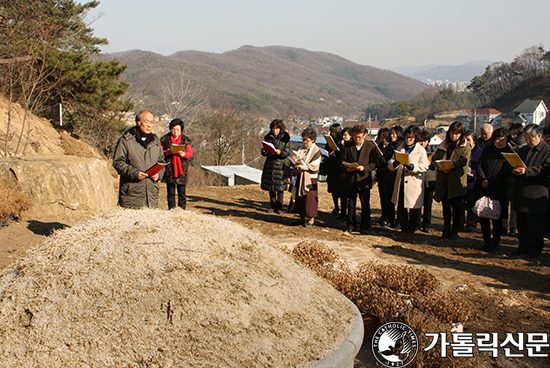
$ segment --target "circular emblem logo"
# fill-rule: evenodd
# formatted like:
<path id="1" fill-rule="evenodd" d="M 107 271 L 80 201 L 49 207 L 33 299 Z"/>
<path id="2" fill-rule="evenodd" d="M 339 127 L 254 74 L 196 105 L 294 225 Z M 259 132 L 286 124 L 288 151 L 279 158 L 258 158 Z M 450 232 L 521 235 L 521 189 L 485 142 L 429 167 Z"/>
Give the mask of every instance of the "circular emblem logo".
<path id="1" fill-rule="evenodd" d="M 415 358 L 418 352 L 419 346 L 419 342 L 416 333 L 406 324 L 399 322 L 391 322 L 383 325 L 375 332 L 372 342 L 372 347 L 373 353 L 378 362 L 385 367 L 399 368 L 404 367 L 411 363 Z"/>

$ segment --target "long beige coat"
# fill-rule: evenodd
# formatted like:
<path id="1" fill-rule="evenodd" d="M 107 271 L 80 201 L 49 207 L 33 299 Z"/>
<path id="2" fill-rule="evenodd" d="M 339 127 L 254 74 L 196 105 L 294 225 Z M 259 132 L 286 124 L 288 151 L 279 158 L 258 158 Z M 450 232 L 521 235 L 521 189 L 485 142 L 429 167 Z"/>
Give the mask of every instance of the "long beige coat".
<path id="1" fill-rule="evenodd" d="M 427 171 L 430 165 L 425 149 L 419 144 L 417 143 L 409 155 L 409 163 L 414 164 L 414 170 L 410 171 L 402 165 L 400 165 L 396 168 L 392 165 L 395 160 L 395 154 L 388 163 L 389 169 L 393 171 L 397 170 L 392 200 L 394 204 L 398 205 L 400 186 L 400 181 L 403 175 L 405 175 L 404 184 L 404 207 L 410 209 L 417 209 L 423 207 L 424 197 L 424 188 L 423 181 L 425 172 Z M 405 151 L 405 143 L 402 143 L 397 149 L 396 151 L 404 153 Z"/>

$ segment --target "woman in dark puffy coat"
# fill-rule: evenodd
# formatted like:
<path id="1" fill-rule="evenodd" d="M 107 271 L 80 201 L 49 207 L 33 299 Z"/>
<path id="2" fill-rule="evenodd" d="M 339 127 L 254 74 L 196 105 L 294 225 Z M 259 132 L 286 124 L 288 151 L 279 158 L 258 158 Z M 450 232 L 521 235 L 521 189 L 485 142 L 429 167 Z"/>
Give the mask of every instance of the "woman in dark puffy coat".
<path id="1" fill-rule="evenodd" d="M 167 200 L 169 209 L 176 207 L 176 187 L 178 195 L 178 206 L 184 210 L 186 207 L 186 187 L 188 179 L 188 161 L 193 155 L 190 143 L 192 142 L 187 136 L 183 134 L 184 128 L 184 122 L 177 118 L 171 121 L 169 125 L 170 133 L 166 134 L 160 139 L 163 151 L 166 161 L 171 161 L 166 167 L 164 176 L 162 180 L 167 186 Z"/>
<path id="2" fill-rule="evenodd" d="M 502 152 L 513 152 L 508 144 L 509 130 L 505 128 L 499 128 L 493 134 L 491 138 L 491 142 L 482 152 L 476 167 L 476 180 L 470 197 L 468 203 L 468 207 L 472 208 L 477 200 L 483 196 L 499 201 L 502 209 L 499 219 L 495 220 L 480 218 L 480 222 L 482 230 L 484 241 L 483 251 L 492 252 L 498 250 L 503 226 L 503 219 L 507 218 L 508 212 L 508 201 L 507 186 L 508 178 L 512 172 L 512 168 L 505 158 L 503 157 Z M 491 238 L 491 220 L 493 225 L 493 234 Z"/>
<path id="3" fill-rule="evenodd" d="M 284 191 L 288 188 L 284 180 L 284 164 L 285 160 L 290 154 L 290 149 L 289 145 L 290 137 L 286 130 L 284 122 L 279 119 L 274 119 L 270 125 L 270 132 L 264 137 L 264 141 L 272 144 L 275 148 L 275 153 L 267 153 L 264 147 L 262 150 L 262 155 L 267 157 L 263 168 L 261 180 L 261 189 L 269 191 L 270 199 L 270 208 L 268 212 L 280 213 L 283 207 Z"/>

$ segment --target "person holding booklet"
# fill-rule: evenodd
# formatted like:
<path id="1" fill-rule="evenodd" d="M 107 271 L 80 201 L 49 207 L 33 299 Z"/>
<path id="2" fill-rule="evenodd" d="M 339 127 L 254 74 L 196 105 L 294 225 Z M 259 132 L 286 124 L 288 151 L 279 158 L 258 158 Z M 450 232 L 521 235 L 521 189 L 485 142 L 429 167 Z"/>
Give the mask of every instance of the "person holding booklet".
<path id="1" fill-rule="evenodd" d="M 396 213 L 395 206 L 392 201 L 396 174 L 396 171 L 392 171 L 388 169 L 382 183 L 383 187 L 383 193 L 381 197 L 381 202 L 383 202 L 386 209 L 387 222 L 390 227 L 396 229 L 400 228 L 399 222 L 396 218 Z M 400 126 L 395 126 L 390 129 L 390 141 L 384 152 L 383 160 L 381 161 L 382 165 L 387 165 L 388 161 L 394 156 L 394 151 L 404 142 L 404 137 L 403 128 Z M 384 223 L 380 224 L 384 226 Z"/>
<path id="2" fill-rule="evenodd" d="M 342 129 L 340 124 L 336 123 L 331 125 L 329 135 L 324 137 L 327 139 L 329 156 L 321 163 L 321 174 L 327 175 L 327 190 L 332 196 L 334 207 L 332 214 L 337 215 L 339 219 L 344 219 L 347 209 L 346 196 L 344 186 L 344 173 L 340 166 L 340 159 L 343 151 L 342 138 Z"/>
<path id="3" fill-rule="evenodd" d="M 193 152 L 190 145 L 191 141 L 187 136 L 183 134 L 184 128 L 184 122 L 177 118 L 171 121 L 169 125 L 170 132 L 161 138 L 161 143 L 166 160 L 169 162 L 162 180 L 167 186 L 167 200 L 169 209 L 176 207 L 176 188 L 178 197 L 178 206 L 183 209 L 186 209 L 186 187 L 188 179 L 188 160 L 192 158 Z"/>
<path id="4" fill-rule="evenodd" d="M 293 153 L 292 158 L 295 163 L 295 167 L 291 181 L 292 185 L 291 190 L 292 195 L 289 207 L 289 213 L 296 213 L 300 215 L 300 219 L 294 222 L 293 225 L 301 225 L 305 227 L 314 227 L 314 220 L 318 213 L 318 191 L 317 180 L 321 162 L 321 153 L 320 149 L 315 143 L 317 136 L 316 132 L 312 128 L 308 127 L 302 133 L 302 145 L 298 150 Z"/>
<path id="5" fill-rule="evenodd" d="M 287 184 L 284 180 L 284 164 L 285 160 L 290 154 L 290 135 L 286 132 L 286 128 L 283 120 L 275 119 L 270 124 L 270 132 L 263 138 L 261 154 L 266 157 L 262 172 L 261 181 L 261 189 L 268 191 L 270 199 L 270 208 L 267 212 L 280 214 L 283 211 L 284 192 L 287 188 Z"/>
<path id="6" fill-rule="evenodd" d="M 446 134 L 445 140 L 441 143 L 432 157 L 432 162 L 437 163 L 437 172 L 436 187 L 434 195 L 435 200 L 442 203 L 444 222 L 444 229 L 440 238 L 453 240 L 457 239 L 461 218 L 461 205 L 462 197 L 467 193 L 467 175 L 468 163 L 470 158 L 471 148 L 470 144 L 466 140 L 466 131 L 464 126 L 461 122 L 455 121 L 450 126 Z"/>
<path id="7" fill-rule="evenodd" d="M 415 126 L 409 126 L 405 131 L 405 141 L 396 149 L 394 157 L 388 163 L 389 170 L 396 171 L 394 190 L 392 196 L 392 202 L 397 205 L 398 213 L 398 217 L 401 227 L 400 239 L 412 240 L 415 232 L 420 214 L 424 201 L 424 183 L 423 181 L 424 173 L 429 169 L 430 163 L 423 145 L 416 143 L 422 141 L 421 130 Z"/>
<path id="8" fill-rule="evenodd" d="M 503 155 L 504 154 L 512 151 L 508 141 L 510 133 L 508 129 L 504 128 L 499 128 L 492 133 L 491 143 L 483 150 L 475 167 L 476 173 L 476 180 L 468 199 L 466 208 L 470 211 L 478 200 L 482 197 L 485 196 L 493 200 L 498 200 L 501 206 L 500 218 L 493 220 L 482 218 L 479 219 L 483 235 L 484 243 L 482 250 L 488 252 L 494 252 L 499 249 L 503 226 L 503 220 L 508 218 L 508 179 L 512 172 L 512 168 Z M 491 237 L 491 222 L 492 220 L 493 231 Z"/>
<path id="9" fill-rule="evenodd" d="M 513 195 L 514 207 L 517 213 L 517 227 L 519 248 L 511 254 L 516 255 L 525 255 L 529 257 L 537 257 L 542 252 L 544 245 L 544 217 L 548 203 L 550 179 L 550 146 L 542 140 L 543 127 L 532 124 L 524 128 L 524 137 L 527 145 L 516 151 L 526 167 L 520 166 L 514 167 L 512 173 L 516 178 Z"/>
<path id="10" fill-rule="evenodd" d="M 164 175 L 164 169 L 151 176 L 145 172 L 158 163 L 165 163 L 161 144 L 159 138 L 152 132 L 154 123 L 154 115 L 149 111 L 145 110 L 140 112 L 136 116 L 136 125 L 127 130 L 117 143 L 113 157 L 113 166 L 120 176 L 118 205 L 126 208 L 158 207 L 158 197 L 159 187 L 158 180 Z"/>
<path id="11" fill-rule="evenodd" d="M 367 134 L 365 125 L 356 124 L 353 129 L 353 139 L 345 143 L 342 158 L 341 166 L 345 173 L 345 184 L 348 195 L 348 208 L 346 220 L 348 228 L 347 232 L 351 233 L 359 230 L 356 215 L 356 209 L 357 197 L 359 196 L 362 210 L 360 224 L 362 234 L 369 234 L 371 223 L 370 200 L 370 191 L 372 187 L 372 173 L 376 167 L 378 153 L 375 144 L 371 141 L 366 140 Z"/>

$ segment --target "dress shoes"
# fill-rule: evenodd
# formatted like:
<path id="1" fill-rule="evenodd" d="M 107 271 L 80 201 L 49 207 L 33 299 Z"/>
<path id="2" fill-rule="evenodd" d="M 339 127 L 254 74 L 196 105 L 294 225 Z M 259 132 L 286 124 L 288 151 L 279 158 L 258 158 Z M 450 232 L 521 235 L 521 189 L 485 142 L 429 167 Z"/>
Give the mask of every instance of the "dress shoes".
<path id="1" fill-rule="evenodd" d="M 518 249 L 514 251 L 511 254 L 515 256 L 521 255 L 528 254 L 528 251 L 527 251 L 523 249 Z"/>

